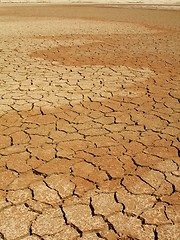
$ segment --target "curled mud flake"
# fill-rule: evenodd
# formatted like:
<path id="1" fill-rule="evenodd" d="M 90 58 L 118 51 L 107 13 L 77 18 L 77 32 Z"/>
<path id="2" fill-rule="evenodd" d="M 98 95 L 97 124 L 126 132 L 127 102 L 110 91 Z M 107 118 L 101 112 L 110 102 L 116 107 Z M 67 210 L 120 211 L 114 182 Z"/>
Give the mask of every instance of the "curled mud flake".
<path id="1" fill-rule="evenodd" d="M 47 235 L 43 236 L 43 239 L 46 240 L 51 240 L 58 239 L 56 240 L 60 239 L 69 240 L 78 239 L 78 237 L 82 234 L 79 234 L 77 230 L 74 228 L 72 228 L 74 227 L 69 225 L 67 226 L 63 226 L 63 230 L 62 230 L 59 232 L 52 235 Z"/>
<path id="2" fill-rule="evenodd" d="M 125 186 L 126 190 L 133 194 L 150 194 L 150 195 L 154 192 L 154 188 L 152 187 L 140 178 L 137 176 L 126 176 L 122 182 L 122 185 Z"/>
<path id="3" fill-rule="evenodd" d="M 6 192 L 2 190 L 0 190 L 0 211 L 8 206 L 12 205 L 11 204 L 10 201 L 9 203 L 6 197 Z"/>
<path id="4" fill-rule="evenodd" d="M 114 198 L 114 193 L 101 193 L 92 197 L 92 204 L 94 211 L 95 214 L 99 214 L 107 217 L 107 216 L 116 212 L 118 212 L 122 210 L 123 208 L 121 204 L 116 202 Z"/>
<path id="5" fill-rule="evenodd" d="M 27 161 L 30 157 L 28 152 L 21 152 L 23 153 L 14 154 L 10 154 L 12 155 L 8 156 L 6 166 L 7 164 L 7 168 L 18 172 L 18 173 L 25 172 L 31 169 L 31 168 L 27 163 Z"/>
<path id="6" fill-rule="evenodd" d="M 40 215 L 39 215 L 33 223 L 32 226 L 32 233 L 41 236 L 45 235 L 49 235 L 55 234 L 63 230 L 63 228 L 65 225 L 64 219 L 62 214 L 59 208 L 55 209 L 50 209 L 45 211 Z"/>
<path id="7" fill-rule="evenodd" d="M 171 220 L 173 223 L 177 223 L 180 222 L 180 210 L 179 205 L 171 205 L 173 206 L 168 205 L 165 210 L 166 214 L 167 214 L 167 218 Z"/>
<path id="8" fill-rule="evenodd" d="M 57 158 L 53 158 L 51 161 L 43 163 L 43 164 L 36 169 L 36 170 L 44 175 L 45 173 L 45 175 L 49 175 L 55 173 L 64 173 L 68 174 L 71 166 L 72 166 L 72 162 L 65 158 L 55 157 Z"/>
<path id="9" fill-rule="evenodd" d="M 81 195 L 86 192 L 90 190 L 92 190 L 97 187 L 96 186 L 93 182 L 88 181 L 88 180 L 81 177 L 73 177 L 72 181 L 75 185 L 76 186 L 74 192 L 74 194 Z"/>
<path id="10" fill-rule="evenodd" d="M 58 192 L 62 198 L 68 197 L 73 195 L 74 189 L 75 189 L 75 185 L 71 180 L 71 178 L 67 175 L 66 175 L 58 174 L 60 175 L 54 174 L 48 177 L 47 177 L 45 181 L 47 182 L 50 187 L 58 191 Z"/>
<path id="11" fill-rule="evenodd" d="M 161 197 L 161 201 L 165 202 L 171 205 L 177 205 L 175 204 L 180 205 L 179 202 L 180 204 L 180 196 L 179 192 L 175 192 L 169 196 L 163 196 Z"/>
<path id="12" fill-rule="evenodd" d="M 16 174 L 12 171 L 8 170 L 1 172 L 0 177 L 0 189 L 4 190 L 17 178 Z"/>
<path id="13" fill-rule="evenodd" d="M 28 188 L 30 184 L 34 182 L 42 179 L 42 177 L 40 176 L 38 176 L 34 174 L 32 173 L 34 172 L 28 171 L 27 172 L 19 174 L 19 176 L 15 178 L 12 182 L 8 187 L 9 190 L 14 190 Z"/>
<path id="14" fill-rule="evenodd" d="M 161 225 L 157 227 L 158 237 L 158 239 L 163 239 L 167 240 L 169 239 L 176 240 L 178 235 L 179 238 L 180 234 L 180 224 L 178 223 L 175 224 Z"/>
<path id="15" fill-rule="evenodd" d="M 28 189 L 22 189 L 24 190 L 8 191 L 7 196 L 8 201 L 14 204 L 21 204 L 28 200 L 29 199 L 31 199 L 32 195 L 30 190 Z"/>
<path id="16" fill-rule="evenodd" d="M 117 192 L 117 196 L 118 202 L 120 202 L 124 207 L 123 212 L 129 214 L 133 214 L 137 216 L 139 215 L 147 209 L 152 208 L 156 201 L 156 197 L 152 196 L 145 194 L 141 194 L 135 195 L 130 193 L 126 190 L 124 188 L 120 188 Z"/>
<path id="17" fill-rule="evenodd" d="M 168 224 L 172 222 L 167 218 L 167 216 L 165 211 L 166 207 L 165 209 L 165 204 L 161 203 L 157 203 L 155 206 L 150 209 L 149 208 L 146 212 L 145 210 L 144 212 L 141 216 L 145 219 L 145 223 L 148 224 L 153 224 L 158 225 L 162 223 L 164 224 Z"/>
<path id="18" fill-rule="evenodd" d="M 69 224 L 72 224 L 76 226 L 83 231 L 96 230 L 103 229 L 106 225 L 103 220 L 102 217 L 98 216 L 94 216 L 93 218 L 92 213 L 90 207 L 87 205 L 77 204 L 79 205 L 64 207 L 64 211 L 66 214 L 67 220 Z"/>
<path id="19" fill-rule="evenodd" d="M 11 138 L 8 136 L 0 136 L 0 149 L 1 149 L 11 146 Z"/>
<path id="20" fill-rule="evenodd" d="M 53 189 L 49 188 L 45 182 L 36 182 L 38 183 L 31 184 L 30 187 L 33 191 L 34 193 L 34 199 L 43 203 L 46 203 L 52 205 L 56 204 L 61 202 L 60 198 L 56 191 Z"/>
<path id="21" fill-rule="evenodd" d="M 23 144 L 21 143 L 27 144 L 29 141 L 30 140 L 28 134 L 27 134 L 23 131 L 19 131 L 14 133 L 12 135 L 11 133 L 12 140 L 14 145 L 19 144 Z"/>
<path id="22" fill-rule="evenodd" d="M 82 162 L 76 163 L 73 167 L 73 174 L 76 176 L 84 178 L 86 181 L 86 179 L 91 181 L 94 182 L 102 182 L 102 181 L 107 179 L 107 175 L 102 171 L 98 169 L 99 168 L 93 166 L 91 163 L 88 163 L 84 161 Z"/>
<path id="23" fill-rule="evenodd" d="M 108 218 L 108 219 L 113 225 L 116 231 L 119 235 L 120 236 L 125 237 L 127 236 L 132 238 L 133 239 L 147 239 L 145 238 L 155 239 L 153 238 L 154 234 L 153 231 L 153 227 L 149 226 L 142 226 L 141 220 L 134 216 L 128 216 L 124 215 L 121 213 L 116 213 Z"/>

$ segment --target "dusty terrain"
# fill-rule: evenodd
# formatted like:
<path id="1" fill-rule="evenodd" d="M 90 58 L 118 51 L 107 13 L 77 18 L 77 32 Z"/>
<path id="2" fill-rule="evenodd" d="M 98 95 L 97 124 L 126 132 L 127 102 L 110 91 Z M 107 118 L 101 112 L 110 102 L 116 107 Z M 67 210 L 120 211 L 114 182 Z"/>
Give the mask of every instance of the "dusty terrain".
<path id="1" fill-rule="evenodd" d="M 13 240 L 73 240 L 77 239 L 92 240 L 100 239 L 113 240 L 176 240 L 180 238 L 180 173 L 179 114 L 180 106 L 179 63 L 180 37 L 179 32 L 180 16 L 178 11 L 167 11 L 112 8 L 96 6 L 18 6 L 0 6 L 0 172 L 0 239 Z"/>

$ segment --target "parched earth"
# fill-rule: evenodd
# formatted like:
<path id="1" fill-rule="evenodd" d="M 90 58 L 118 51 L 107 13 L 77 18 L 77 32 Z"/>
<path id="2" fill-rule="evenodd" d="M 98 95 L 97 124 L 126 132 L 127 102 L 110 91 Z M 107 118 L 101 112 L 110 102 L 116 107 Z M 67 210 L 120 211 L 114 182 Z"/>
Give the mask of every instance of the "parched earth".
<path id="1" fill-rule="evenodd" d="M 18 6 L 2 6 L 0 8 L 0 239 L 11 240 L 76 240 L 80 239 L 89 240 L 103 239 L 109 240 L 176 240 L 180 238 L 180 166 L 179 122 L 180 98 L 179 69 L 180 37 L 178 29 L 179 11 L 168 11 L 112 8 L 96 6 Z"/>

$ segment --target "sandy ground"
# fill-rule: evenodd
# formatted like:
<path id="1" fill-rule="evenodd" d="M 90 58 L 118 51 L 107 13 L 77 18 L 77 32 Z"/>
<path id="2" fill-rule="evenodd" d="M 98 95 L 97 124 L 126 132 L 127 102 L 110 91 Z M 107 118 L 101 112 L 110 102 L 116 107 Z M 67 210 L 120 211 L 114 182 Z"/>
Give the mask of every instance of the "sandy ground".
<path id="1" fill-rule="evenodd" d="M 76 3 L 83 4 L 117 4 L 115 3 L 122 4 L 139 4 L 137 5 L 146 4 L 158 4 L 175 5 L 180 4 L 180 1 L 176 0 L 140 0 L 142 1 L 134 0 L 0 0 L 1 3 L 54 3 L 65 4 L 63 3 L 70 4 L 78 4 Z"/>
<path id="2" fill-rule="evenodd" d="M 13 240 L 73 240 L 77 239 L 92 240 L 100 239 L 113 240 L 176 240 L 180 238 L 180 180 L 179 112 L 180 108 L 179 83 L 180 16 L 178 11 L 166 11 L 120 8 L 112 8 L 105 6 L 39 6 L 14 6 L 0 6 L 0 172 L 0 239 Z"/>

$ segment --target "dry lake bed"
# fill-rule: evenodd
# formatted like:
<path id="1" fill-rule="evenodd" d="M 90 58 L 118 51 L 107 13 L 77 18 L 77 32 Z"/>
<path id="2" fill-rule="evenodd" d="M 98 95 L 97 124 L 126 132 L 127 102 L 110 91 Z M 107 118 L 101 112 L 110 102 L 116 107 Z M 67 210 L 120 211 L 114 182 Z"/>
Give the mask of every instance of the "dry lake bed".
<path id="1" fill-rule="evenodd" d="M 180 49 L 180 11 L 142 9 L 129 7 L 115 7 L 95 5 L 0 5 L 0 239 L 11 240 L 94 240 L 98 239 L 113 240 L 176 240 L 180 238 L 180 145 L 179 141 L 180 135 L 179 125 L 180 113 L 179 57 Z"/>

